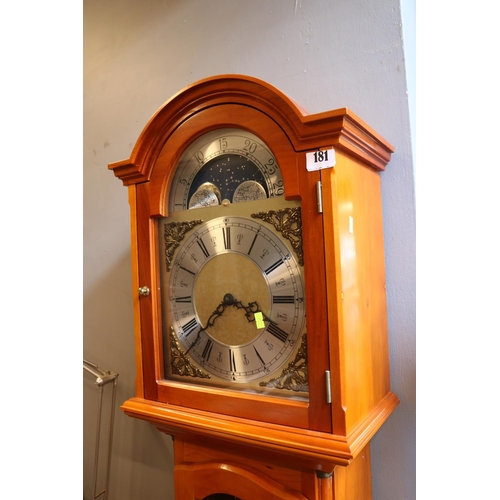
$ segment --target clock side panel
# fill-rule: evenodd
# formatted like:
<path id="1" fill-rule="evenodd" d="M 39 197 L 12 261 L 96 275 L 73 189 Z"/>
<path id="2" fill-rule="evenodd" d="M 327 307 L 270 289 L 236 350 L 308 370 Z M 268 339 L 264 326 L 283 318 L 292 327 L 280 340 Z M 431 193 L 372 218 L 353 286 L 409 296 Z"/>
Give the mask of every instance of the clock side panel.
<path id="1" fill-rule="evenodd" d="M 328 281 L 329 296 L 333 298 L 329 304 L 329 317 L 339 325 L 332 354 L 332 366 L 337 371 L 333 377 L 334 409 L 342 408 L 345 413 L 345 428 L 333 431 L 349 435 L 390 392 L 389 361 L 382 213 L 380 179 L 380 173 L 338 151 L 336 168 L 323 171 L 322 181 L 325 192 L 325 211 L 328 215 L 325 219 L 326 253 L 335 257 L 327 261 L 327 273 L 336 275 L 337 279 Z"/>

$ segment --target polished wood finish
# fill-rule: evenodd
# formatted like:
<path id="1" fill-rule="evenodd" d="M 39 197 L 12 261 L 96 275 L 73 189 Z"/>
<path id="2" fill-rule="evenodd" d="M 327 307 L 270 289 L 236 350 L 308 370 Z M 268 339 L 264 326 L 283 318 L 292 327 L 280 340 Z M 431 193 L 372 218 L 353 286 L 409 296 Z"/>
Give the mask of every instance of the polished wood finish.
<path id="1" fill-rule="evenodd" d="M 347 108 L 313 115 L 304 114 L 288 97 L 266 83 L 251 77 L 225 75 L 204 80 L 181 91 L 157 111 L 140 135 L 130 158 L 108 166 L 129 190 L 131 221 L 137 373 L 136 395 L 121 406 L 127 415 L 147 421 L 175 438 L 176 499 L 201 498 L 230 486 L 231 494 L 243 498 L 371 499 L 369 441 L 400 402 L 390 389 L 380 176 L 394 151 L 391 145 Z M 168 216 L 168 195 L 179 156 L 193 140 L 210 130 L 226 127 L 244 128 L 258 136 L 269 146 L 281 167 L 287 199 L 300 199 L 302 207 L 310 395 L 308 403 L 192 386 L 163 380 L 162 316 L 160 307 L 157 217 Z M 337 159 L 336 167 L 314 172 L 307 172 L 305 152 L 334 147 Z M 323 213 L 317 213 L 316 182 L 322 181 Z M 325 370 L 331 373 L 331 404 L 326 401 Z M 146 285 L 152 293 L 140 297 L 136 290 Z"/>
<path id="2" fill-rule="evenodd" d="M 174 443 L 175 457 L 174 476 L 176 500 L 191 500 L 195 498 L 204 498 L 210 494 L 223 493 L 243 499 L 270 499 L 363 500 L 371 497 L 370 446 L 366 446 L 348 467 L 337 466 L 329 473 L 318 472 L 300 460 L 294 460 L 288 455 L 262 453 L 259 449 L 251 447 L 238 447 L 238 453 L 226 443 L 200 439 L 194 442 L 189 438 L 176 438 Z"/>
<path id="3" fill-rule="evenodd" d="M 292 100 L 275 88 L 255 78 L 232 75 L 225 75 L 205 79 L 181 91 L 164 104 L 149 121 L 138 139 L 129 159 L 113 163 L 110 167 L 125 185 L 137 184 L 149 180 L 156 159 L 171 134 L 186 118 L 212 106 L 234 102 L 260 110 L 281 126 L 298 151 L 314 150 L 325 145 L 332 145 L 362 160 L 370 167 L 383 170 L 388 162 L 393 151 L 392 146 L 355 114 L 346 108 L 310 115 L 303 114 Z"/>
<path id="4" fill-rule="evenodd" d="M 185 436 L 193 433 L 205 439 L 212 438 L 219 438 L 238 445 L 258 446 L 261 452 L 269 453 L 276 452 L 285 454 L 305 462 L 315 470 L 331 471 L 335 465 L 347 465 L 362 450 L 398 404 L 398 398 L 391 392 L 375 409 L 346 436 L 344 436 L 298 428 L 221 415 L 163 403 L 157 403 L 137 398 L 131 398 L 122 405 L 122 409 L 130 416 L 148 421 L 157 427 L 160 431 L 176 436 Z"/>
<path id="5" fill-rule="evenodd" d="M 250 467 L 242 467 L 231 462 L 223 463 L 200 462 L 191 464 L 181 464 L 175 468 L 175 494 L 177 500 L 191 500 L 195 498 L 202 499 L 214 493 L 230 494 L 239 498 L 264 498 L 268 500 L 308 500 L 305 496 L 262 474 Z"/>

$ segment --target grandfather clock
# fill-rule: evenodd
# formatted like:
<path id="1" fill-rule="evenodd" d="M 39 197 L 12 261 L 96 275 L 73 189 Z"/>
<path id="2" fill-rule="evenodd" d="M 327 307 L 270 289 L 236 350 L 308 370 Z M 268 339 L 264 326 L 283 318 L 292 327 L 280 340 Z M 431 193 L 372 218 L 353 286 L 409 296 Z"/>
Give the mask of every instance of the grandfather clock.
<path id="1" fill-rule="evenodd" d="M 156 112 L 142 132 L 129 159 L 108 166 L 129 190 L 131 221 L 137 379 L 135 397 L 122 403 L 125 414 L 146 421 L 174 437 L 176 500 L 209 499 L 371 499 L 370 440 L 400 401 L 390 388 L 380 176 L 394 148 L 347 108 L 311 115 L 304 114 L 289 98 L 267 83 L 247 76 L 224 75 L 201 80 L 175 95 Z"/>

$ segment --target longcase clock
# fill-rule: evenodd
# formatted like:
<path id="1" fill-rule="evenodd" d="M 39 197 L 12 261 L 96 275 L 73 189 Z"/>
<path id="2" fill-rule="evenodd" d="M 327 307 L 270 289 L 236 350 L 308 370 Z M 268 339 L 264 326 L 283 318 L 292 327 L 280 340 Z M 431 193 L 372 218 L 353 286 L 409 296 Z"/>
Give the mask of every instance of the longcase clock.
<path id="1" fill-rule="evenodd" d="M 138 140 L 130 158 L 108 166 L 130 191 L 137 378 L 136 395 L 121 406 L 126 415 L 145 420 L 174 437 L 176 499 L 371 499 L 370 440 L 398 404 L 398 398 L 390 389 L 380 176 L 394 148 L 347 108 L 313 115 L 304 115 L 291 100 L 267 83 L 247 76 L 223 75 L 199 81 L 168 100 L 149 121 Z"/>

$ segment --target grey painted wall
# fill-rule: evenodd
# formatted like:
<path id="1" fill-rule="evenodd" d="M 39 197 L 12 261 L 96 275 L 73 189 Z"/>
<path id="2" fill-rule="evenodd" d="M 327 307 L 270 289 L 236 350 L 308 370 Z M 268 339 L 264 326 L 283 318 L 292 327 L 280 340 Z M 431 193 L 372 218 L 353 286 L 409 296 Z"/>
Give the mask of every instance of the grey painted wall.
<path id="1" fill-rule="evenodd" d="M 153 113 L 176 92 L 202 78 L 221 73 L 238 73 L 259 77 L 275 86 L 312 113 L 348 106 L 397 149 L 382 176 L 392 387 L 402 402 L 372 442 L 373 500 L 410 500 L 415 498 L 415 214 L 414 181 L 406 68 L 402 34 L 402 18 L 399 0 L 253 0 L 183 0 L 84 0 L 84 334 L 83 357 L 119 374 L 117 403 L 134 395 L 135 367 L 132 298 L 129 212 L 126 188 L 106 169 L 109 163 L 128 158 L 139 135 Z M 117 407 L 111 473 L 110 500 L 164 500 L 173 498 L 171 437 L 162 435 L 148 424 L 125 416 Z M 94 389 L 91 379 L 84 377 L 84 492 L 87 498 L 92 477 Z"/>

